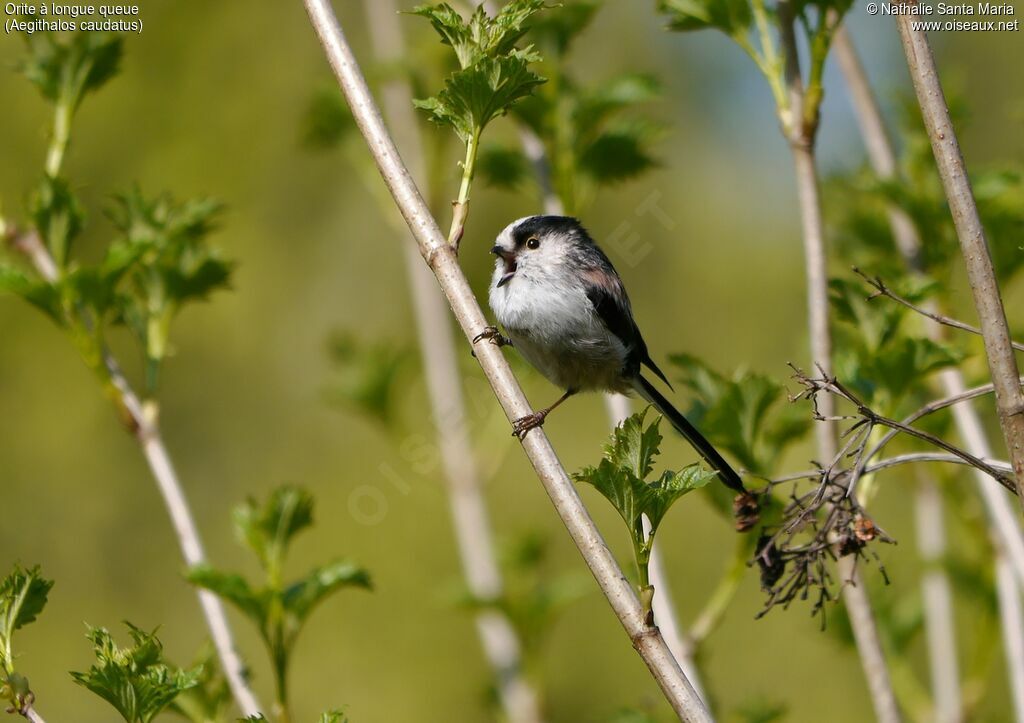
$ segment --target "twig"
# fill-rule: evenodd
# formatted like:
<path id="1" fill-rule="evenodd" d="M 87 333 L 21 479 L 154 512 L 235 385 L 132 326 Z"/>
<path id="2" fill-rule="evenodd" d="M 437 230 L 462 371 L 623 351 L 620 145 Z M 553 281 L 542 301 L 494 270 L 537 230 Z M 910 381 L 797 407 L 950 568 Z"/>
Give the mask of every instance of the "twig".
<path id="1" fill-rule="evenodd" d="M 864 470 L 865 475 L 874 473 L 891 467 L 914 463 L 933 462 L 956 464 L 974 467 L 973 464 L 954 454 L 929 452 L 925 453 L 908 453 L 893 456 L 867 466 Z M 1012 468 L 1007 461 L 988 459 L 984 462 L 994 469 L 1011 472 Z"/>
<path id="2" fill-rule="evenodd" d="M 853 267 L 853 271 L 877 291 L 868 298 L 886 297 L 907 308 L 940 324 L 981 336 L 984 334 L 981 329 L 951 317 L 941 314 L 936 311 L 919 306 L 892 291 L 880 277 L 870 277 L 857 267 Z M 1024 351 L 1024 344 L 1011 340 L 1011 346 L 1018 351 Z"/>
<path id="3" fill-rule="evenodd" d="M 781 43 L 785 60 L 785 77 L 791 105 L 791 120 L 788 137 L 794 160 L 798 196 L 800 201 L 807 279 L 809 324 L 812 357 L 827 372 L 832 368 L 832 342 L 830 329 L 827 263 L 814 146 L 818 123 L 817 108 L 804 108 L 805 98 L 799 63 L 798 48 L 794 35 L 794 9 L 792 0 L 779 0 L 777 7 Z M 865 667 L 876 717 L 882 723 L 896 723 L 901 720 L 870 603 L 861 586 L 844 586 L 843 592 L 862 663 Z M 823 461 L 835 455 L 837 444 L 835 427 L 832 423 L 816 424 L 818 454 Z M 834 417 L 834 400 L 828 397 L 817 410 L 826 418 Z M 820 103 L 820 96 L 811 102 Z M 849 576 L 857 574 L 854 567 Z"/>
<path id="4" fill-rule="evenodd" d="M 896 158 L 870 85 L 845 29 L 840 28 L 835 40 L 841 67 L 852 96 L 873 169 L 883 179 L 895 178 Z M 974 470 L 974 476 L 994 530 L 1001 543 L 996 549 L 1008 555 L 1019 585 L 1024 589 L 1024 541 L 1019 522 L 1004 494 L 990 477 L 980 470 Z M 966 449 L 979 458 L 993 457 L 984 427 L 976 410 L 970 404 L 958 404 L 952 408 L 953 418 Z M 916 228 L 907 215 L 894 206 L 890 206 L 890 220 L 897 248 L 911 272 L 923 272 L 920 254 L 921 240 Z M 953 396 L 966 392 L 966 386 L 963 376 L 958 369 L 945 369 L 938 374 L 939 383 L 947 395 Z M 930 326 L 925 329 L 930 339 L 941 340 L 942 328 Z M 893 223 L 893 212 L 904 218 Z"/>
<path id="5" fill-rule="evenodd" d="M 940 723 L 961 723 L 964 717 L 953 615 L 952 591 L 949 579 L 941 567 L 947 553 L 942 501 L 939 489 L 930 474 L 918 468 L 918 487 L 915 506 L 918 547 L 923 567 L 921 585 L 932 692 L 934 697 L 935 718 Z"/>
<path id="6" fill-rule="evenodd" d="M 999 471 L 979 458 L 934 435 L 881 415 L 869 407 L 857 396 L 834 377 L 824 376 L 816 378 L 809 377 L 798 370 L 794 376 L 805 388 L 804 397 L 816 397 L 817 393 L 823 391 L 843 399 L 856 406 L 861 419 L 858 424 L 864 423 L 870 427 L 881 426 L 919 439 L 958 457 L 966 463 L 984 471 L 1011 491 L 1017 492 L 1012 477 Z M 859 478 L 864 471 L 869 456 L 861 446 L 848 485 L 848 493 L 852 494 Z"/>
<path id="7" fill-rule="evenodd" d="M 802 123 L 804 95 L 793 25 L 793 10 L 790 0 L 781 0 L 778 5 L 780 36 L 785 59 L 785 74 L 792 117 L 789 128 L 783 127 L 792 152 L 800 210 L 805 260 L 808 316 L 812 360 L 827 370 L 831 370 L 832 344 L 829 322 L 829 305 L 827 263 L 817 170 L 814 152 L 814 128 L 808 128 Z M 825 423 L 815 426 L 818 454 L 823 459 L 829 459 L 835 455 L 836 441 L 834 425 Z M 824 417 L 834 417 L 834 401 L 826 398 L 819 409 Z"/>
<path id="8" fill-rule="evenodd" d="M 912 79 L 960 243 L 976 308 L 979 317 L 990 372 L 995 388 L 997 412 L 1017 481 L 1018 491 L 1024 490 L 1024 394 L 1019 383 L 1019 371 L 1013 352 L 1007 320 L 990 254 L 955 131 L 950 118 L 930 47 L 925 32 L 914 27 L 912 15 L 907 14 L 896 19 Z"/>
<path id="9" fill-rule="evenodd" d="M 475 338 L 488 324 L 458 264 L 454 249 L 448 244 L 400 158 L 334 14 L 327 0 L 304 0 L 310 19 L 382 176 L 419 245 L 421 254 L 436 276 L 468 341 Z M 711 721 L 710 715 L 679 667 L 657 629 L 645 626 L 639 600 L 594 524 L 542 429 L 535 429 L 522 440 L 523 448 L 570 534 L 632 642 L 676 713 L 685 721 Z M 481 344 L 476 347 L 476 357 L 509 420 L 521 418 L 532 410 L 501 351 L 495 345 Z"/>
<path id="10" fill-rule="evenodd" d="M 46 723 L 45 719 L 31 706 L 21 712 L 22 716 L 33 723 Z"/>
<path id="11" fill-rule="evenodd" d="M 206 559 L 192 513 L 162 438 L 155 409 L 148 411 L 129 384 L 113 355 L 104 348 L 103 360 L 118 396 L 118 402 L 128 416 L 129 430 L 138 441 L 170 516 L 186 564 L 192 566 L 204 563 Z M 254 693 L 248 684 L 246 668 L 236 650 L 233 638 L 222 603 L 216 595 L 206 590 L 198 590 L 197 594 L 208 628 L 233 696 L 241 711 L 247 716 L 260 714 L 260 707 Z M 30 230 L 14 241 L 14 246 L 26 254 L 42 278 L 52 283 L 57 282 L 59 273 L 56 264 L 36 232 Z"/>
<path id="12" fill-rule="evenodd" d="M 850 556 L 841 559 L 839 563 L 840 570 L 844 580 L 844 598 L 850 618 L 851 626 L 857 645 L 863 670 L 876 710 L 876 715 L 879 721 L 900 721 L 899 706 L 892 686 L 882 648 L 878 639 L 863 640 L 862 636 L 869 631 L 877 635 L 870 601 L 854 557 Z M 857 619 L 865 615 L 871 616 L 867 619 Z"/>
<path id="13" fill-rule="evenodd" d="M 420 349 L 449 498 L 453 526 L 466 584 L 477 601 L 500 600 L 503 584 L 496 559 L 490 522 L 466 423 L 466 410 L 452 330 L 444 300 L 419 256 L 413 239 L 404 244 L 407 278 L 412 291 Z M 543 720 L 538 695 L 522 673 L 521 642 L 507 615 L 491 608 L 476 614 L 476 626 L 484 653 L 492 670 L 503 709 L 510 723 L 539 723 Z M 400 75 L 382 85 L 383 108 L 413 172 L 423 180 L 425 165 L 421 139 L 411 103 L 412 94 L 408 83 Z M 379 61 L 385 64 L 400 60 L 405 49 L 394 0 L 363 0 L 373 49 Z"/>

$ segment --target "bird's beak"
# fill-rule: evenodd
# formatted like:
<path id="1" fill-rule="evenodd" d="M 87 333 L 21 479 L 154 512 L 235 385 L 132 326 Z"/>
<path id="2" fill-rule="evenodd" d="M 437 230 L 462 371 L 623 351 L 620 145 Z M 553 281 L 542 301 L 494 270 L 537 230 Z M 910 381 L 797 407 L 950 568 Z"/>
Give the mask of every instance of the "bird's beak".
<path id="1" fill-rule="evenodd" d="M 504 273 L 497 283 L 497 287 L 500 287 L 507 283 L 515 274 L 517 269 L 516 258 L 515 254 L 509 251 L 501 245 L 495 245 L 490 251 L 503 260 L 504 264 Z"/>

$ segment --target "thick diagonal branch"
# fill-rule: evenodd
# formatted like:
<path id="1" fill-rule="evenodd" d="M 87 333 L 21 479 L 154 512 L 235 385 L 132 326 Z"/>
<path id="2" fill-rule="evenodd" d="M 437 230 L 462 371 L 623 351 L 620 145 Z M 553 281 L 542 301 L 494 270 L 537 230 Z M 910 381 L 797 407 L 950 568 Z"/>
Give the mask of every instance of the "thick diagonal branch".
<path id="1" fill-rule="evenodd" d="M 915 28 L 909 13 L 896 19 L 912 79 L 957 233 L 981 327 L 990 374 L 995 385 L 996 407 L 1019 490 L 1024 489 L 1024 393 L 1019 382 L 1019 372 L 1010 337 L 1009 329 L 990 253 L 959 144 L 946 104 L 931 49 L 924 31 Z"/>
<path id="2" fill-rule="evenodd" d="M 857 60 L 852 44 L 845 30 L 841 30 L 836 39 L 836 47 L 841 66 L 848 85 L 859 90 L 852 94 L 862 132 L 869 148 L 876 149 L 869 156 L 874 170 L 883 179 L 893 179 L 896 167 L 895 154 L 885 130 L 881 115 L 862 67 Z M 1001 542 L 999 548 L 1009 557 L 1019 586 L 1024 587 L 1024 537 L 1011 505 L 996 482 L 981 470 L 975 470 L 974 475 L 994 529 Z M 993 454 L 982 421 L 975 408 L 968 404 L 958 404 L 952 408 L 953 418 L 966 449 L 978 458 L 991 458 Z M 909 269 L 919 273 L 923 271 L 920 259 L 921 239 L 914 224 L 895 223 L 893 227 L 897 246 Z M 938 376 L 940 385 L 951 398 L 964 393 L 968 390 L 960 370 L 951 368 L 942 371 Z M 925 329 L 930 338 L 937 340 L 942 338 L 942 328 L 930 326 Z"/>
<path id="3" fill-rule="evenodd" d="M 412 238 L 404 246 L 407 275 L 413 298 L 421 354 L 444 473 L 447 482 L 452 521 L 466 584 L 475 598 L 483 602 L 496 601 L 501 597 L 503 584 L 495 553 L 491 525 L 467 428 L 462 384 L 455 352 L 455 340 L 444 300 L 419 256 Z M 510 723 L 540 723 L 543 719 L 537 694 L 522 672 L 521 641 L 506 614 L 485 608 L 476 614 L 476 625 L 483 651 L 492 671 L 502 706 Z M 413 111 L 410 83 L 398 76 L 381 87 L 384 109 L 414 175 L 424 178 L 425 163 L 421 139 Z M 371 43 L 381 64 L 400 62 L 405 50 L 394 0 L 364 0 L 364 7 L 368 22 Z"/>
<path id="4" fill-rule="evenodd" d="M 435 275 L 467 340 L 472 340 L 487 327 L 486 319 L 449 245 L 412 180 L 394 145 L 328 0 L 304 0 L 309 16 L 359 127 L 382 176 L 419 245 L 420 252 Z M 639 600 L 601 536 L 542 430 L 534 429 L 522 441 L 525 452 L 569 532 L 633 644 L 677 714 L 685 721 L 711 721 L 710 715 L 677 664 L 658 630 L 645 625 Z M 475 355 L 510 422 L 532 412 L 527 400 L 500 350 L 492 344 L 479 344 Z"/>

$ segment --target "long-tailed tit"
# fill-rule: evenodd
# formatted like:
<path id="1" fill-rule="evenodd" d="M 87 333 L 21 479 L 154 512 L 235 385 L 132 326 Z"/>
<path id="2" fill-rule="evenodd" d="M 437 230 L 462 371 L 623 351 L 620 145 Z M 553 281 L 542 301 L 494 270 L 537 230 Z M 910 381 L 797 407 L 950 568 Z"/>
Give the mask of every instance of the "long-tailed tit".
<path id="1" fill-rule="evenodd" d="M 545 378 L 566 391 L 554 404 L 515 421 L 514 433 L 521 438 L 531 429 L 541 425 L 552 410 L 575 393 L 585 391 L 635 392 L 655 407 L 716 471 L 727 486 L 741 493 L 746 491 L 740 478 L 718 451 L 641 373 L 641 366 L 646 366 L 665 383 L 671 385 L 651 357 L 632 314 L 630 303 L 621 279 L 611 263 L 577 219 L 559 216 L 530 216 L 511 223 L 500 233 L 491 251 L 498 256 L 489 293 L 489 305 L 510 339 L 506 341 L 494 327 L 479 336 L 476 341 L 486 338 L 500 344 L 509 341 Z"/>

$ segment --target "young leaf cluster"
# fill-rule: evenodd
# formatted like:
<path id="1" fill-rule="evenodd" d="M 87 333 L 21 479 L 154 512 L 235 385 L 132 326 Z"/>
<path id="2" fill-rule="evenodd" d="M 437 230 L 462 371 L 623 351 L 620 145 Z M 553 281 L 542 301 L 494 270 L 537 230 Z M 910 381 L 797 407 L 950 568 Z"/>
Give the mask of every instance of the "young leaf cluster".
<path id="1" fill-rule="evenodd" d="M 189 581 L 218 595 L 238 608 L 257 628 L 268 650 L 274 672 L 279 707 L 287 712 L 288 700 L 287 674 L 292 652 L 298 636 L 313 610 L 334 593 L 346 587 L 371 588 L 369 572 L 349 561 L 339 560 L 317 567 L 298 580 L 286 583 L 283 577 L 283 569 L 288 550 L 295 536 L 313 524 L 313 497 L 306 491 L 296 486 L 283 486 L 273 491 L 267 500 L 261 504 L 251 499 L 236 509 L 233 518 L 236 533 L 242 543 L 256 555 L 264 576 L 261 584 L 253 584 L 241 575 L 218 570 L 208 565 L 194 566 L 187 574 Z"/>
<path id="2" fill-rule="evenodd" d="M 190 668 L 200 670 L 195 685 L 181 692 L 170 704 L 169 710 L 193 723 L 218 723 L 227 720 L 228 712 L 233 703 L 231 691 L 227 681 L 219 668 L 215 648 L 209 642 L 203 646 Z"/>
<path id="3" fill-rule="evenodd" d="M 645 426 L 646 409 L 622 421 L 613 432 L 609 443 L 605 446 L 604 457 L 596 467 L 587 467 L 574 474 L 575 481 L 593 486 L 612 504 L 628 528 L 640 577 L 640 593 L 650 622 L 650 604 L 654 591 L 649 582 L 648 568 L 650 555 L 656 534 L 665 516 L 673 504 L 685 495 L 708 484 L 717 476 L 716 472 L 705 470 L 695 463 L 678 471 L 666 470 L 658 478 L 647 480 L 653 469 L 654 457 L 658 456 L 662 437 L 659 430 L 660 418 Z M 649 519 L 650 533 L 645 535 L 643 517 Z"/>
<path id="4" fill-rule="evenodd" d="M 830 281 L 830 303 L 836 322 L 834 332 L 837 342 L 834 366 L 837 377 L 854 390 L 874 408 L 892 416 L 907 410 L 900 404 L 906 401 L 916 402 L 915 392 L 922 392 L 924 379 L 933 372 L 954 366 L 963 360 L 965 354 L 954 346 L 910 333 L 906 329 L 906 319 L 911 312 L 883 299 L 869 300 L 864 285 L 850 280 L 834 279 Z M 932 290 L 930 285 L 909 280 L 900 283 L 899 294 L 913 301 L 921 301 Z"/>
<path id="5" fill-rule="evenodd" d="M 957 238 L 942 185 L 937 173 L 933 153 L 915 101 L 901 103 L 899 140 L 898 179 L 880 179 L 868 168 L 832 177 L 825 187 L 828 215 L 837 218 L 834 230 L 837 253 L 843 261 L 889 279 L 895 279 L 905 273 L 905 263 L 898 253 L 888 217 L 889 208 L 895 207 L 907 214 L 923 240 L 915 261 L 926 278 L 936 282 L 934 293 L 948 287 L 959 255 Z M 972 187 L 1000 283 L 1008 284 L 1024 266 L 1024 248 L 1021 243 L 1021 219 L 1024 215 L 1024 170 L 1018 162 L 971 167 Z M 968 125 L 955 95 L 948 103 L 958 129 Z"/>
<path id="6" fill-rule="evenodd" d="M 148 197 L 136 188 L 116 198 L 109 214 L 116 232 L 100 262 L 84 263 L 75 255 L 75 243 L 85 227 L 85 212 L 70 183 L 59 174 L 74 112 L 88 93 L 95 91 L 115 74 L 121 54 L 120 38 L 84 32 L 58 35 L 43 33 L 28 36 L 28 56 L 20 68 L 55 108 L 54 127 L 45 174 L 28 198 L 28 227 L 20 229 L 6 219 L 0 220 L 7 241 L 34 261 L 32 271 L 0 260 L 0 291 L 16 294 L 45 313 L 69 333 L 87 364 L 105 381 L 110 381 L 104 358 L 108 333 L 115 327 L 126 327 L 137 342 L 144 360 L 146 393 L 154 394 L 160 367 L 169 352 L 169 330 L 172 319 L 185 304 L 206 298 L 211 292 L 228 285 L 232 267 L 209 246 L 208 237 L 221 206 L 205 199 L 177 203 L 168 196 Z"/>
<path id="7" fill-rule="evenodd" d="M 728 379 L 695 356 L 677 353 L 669 358 L 683 383 L 694 395 L 687 416 L 715 445 L 729 452 L 749 471 L 764 476 L 772 475 L 786 449 L 805 435 L 811 425 L 806 412 L 788 403 L 786 391 L 781 383 L 765 375 L 745 370 L 738 370 Z"/>
<path id="8" fill-rule="evenodd" d="M 74 116 L 86 96 L 102 87 L 117 73 L 123 49 L 123 38 L 113 34 L 84 32 L 65 34 L 44 33 L 26 34 L 27 56 L 17 67 L 54 108 L 54 124 L 50 147 L 46 160 L 46 175 L 52 179 L 58 176 L 70 138 L 71 124 Z"/>
<path id="9" fill-rule="evenodd" d="M 164 661 L 162 644 L 154 632 L 147 632 L 127 622 L 133 644 L 130 648 L 119 648 L 107 629 L 90 627 L 86 637 L 93 643 L 96 662 L 87 672 L 75 672 L 71 674 L 75 681 L 112 705 L 127 723 L 148 723 L 172 703 L 179 694 L 197 685 L 202 674 L 202 666 L 186 670 L 172 668 Z"/>
<path id="10" fill-rule="evenodd" d="M 0 700 L 8 701 L 15 711 L 22 712 L 31 706 L 34 697 L 27 678 L 15 670 L 15 656 L 13 638 L 16 631 L 35 620 L 45 607 L 53 582 L 42 577 L 39 566 L 26 569 L 16 564 L 13 569 L 0 583 Z"/>
<path id="11" fill-rule="evenodd" d="M 414 101 L 416 106 L 426 111 L 435 123 L 452 128 L 464 143 L 469 144 L 478 138 L 489 122 L 503 114 L 545 80 L 530 70 L 530 64 L 540 60 L 540 56 L 529 47 L 522 49 L 514 47 L 526 32 L 526 21 L 544 6 L 543 0 L 513 0 L 492 19 L 480 4 L 467 22 L 447 3 L 418 6 L 410 13 L 427 18 L 444 43 L 452 47 L 460 67 L 446 79 L 445 86 L 435 97 Z"/>
<path id="12" fill-rule="evenodd" d="M 573 214 L 592 199 L 596 188 L 630 180 L 658 165 L 653 145 L 663 135 L 664 126 L 641 116 L 637 110 L 660 97 L 661 88 L 657 78 L 645 73 L 627 73 L 590 86 L 581 85 L 565 72 L 566 56 L 573 42 L 587 27 L 600 5 L 593 1 L 565 3 L 542 14 L 530 29 L 528 37 L 536 42 L 550 60 L 543 68 L 550 81 L 516 107 L 513 114 L 543 142 L 552 188 L 566 213 Z M 506 188 L 517 188 L 533 175 L 530 162 L 519 148 L 493 144 L 481 151 L 480 171 L 491 184 Z"/>

